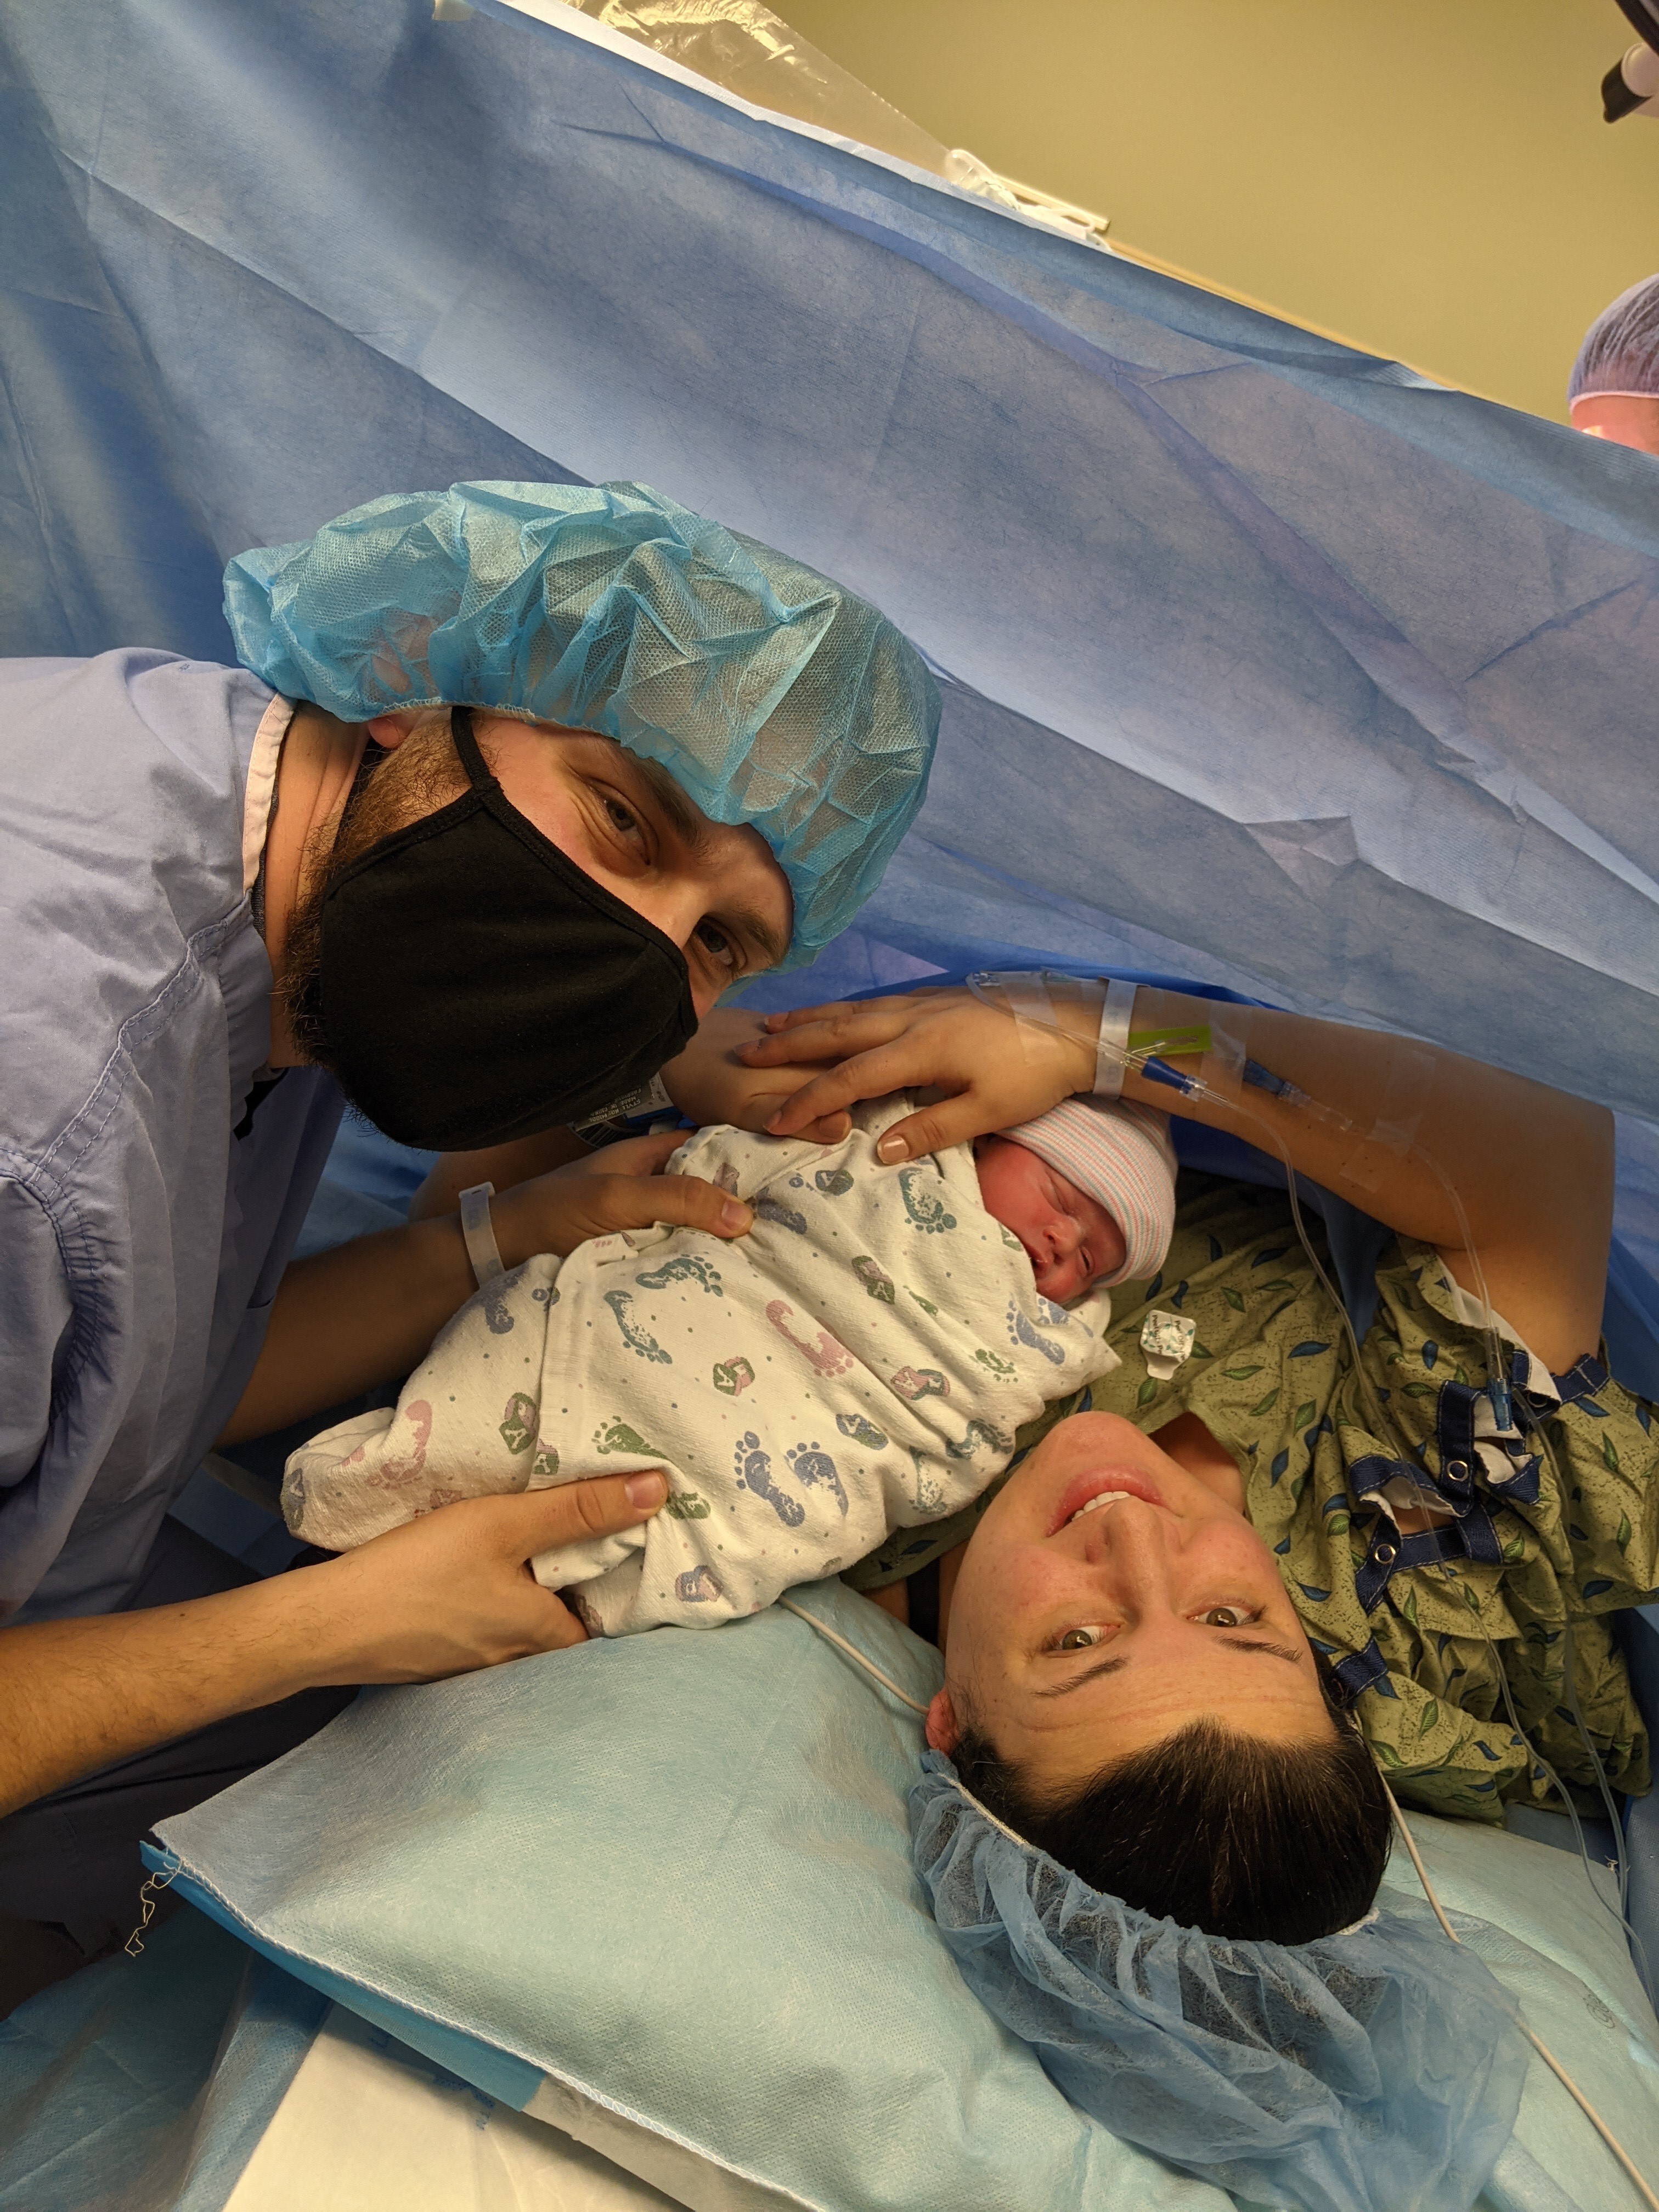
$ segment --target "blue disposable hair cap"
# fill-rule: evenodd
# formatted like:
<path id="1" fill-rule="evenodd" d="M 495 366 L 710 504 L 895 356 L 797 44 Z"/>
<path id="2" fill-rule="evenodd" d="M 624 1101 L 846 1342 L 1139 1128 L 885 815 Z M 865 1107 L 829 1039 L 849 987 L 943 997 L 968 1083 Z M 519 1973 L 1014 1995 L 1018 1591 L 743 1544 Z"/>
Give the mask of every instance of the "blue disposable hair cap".
<path id="1" fill-rule="evenodd" d="M 1592 323 L 1583 341 L 1569 378 L 1568 405 L 1583 396 L 1659 396 L 1659 275 L 1643 280 L 1620 295 Z"/>
<path id="2" fill-rule="evenodd" d="M 874 606 L 797 561 L 703 518 L 644 486 L 476 483 L 375 500 L 325 525 L 310 541 L 242 553 L 226 569 L 226 611 L 240 660 L 276 690 L 357 723 L 394 710 L 462 704 L 601 733 L 664 768 L 711 820 L 754 825 L 783 867 L 794 898 L 793 932 L 785 967 L 800 965 L 845 927 L 875 887 L 924 795 L 940 718 L 939 691 L 916 650 Z"/>
<path id="3" fill-rule="evenodd" d="M 1449 1941 L 1427 1914 L 1376 1913 L 1357 1929 L 1297 1946 L 1222 1939 L 1148 1915 L 1096 1891 L 995 1820 L 963 1788 L 949 1760 L 930 1751 L 911 1795 L 914 1857 L 942 1935 L 971 1989 L 1004 2025 L 1027 2043 L 1065 2096 L 1119 2136 L 1251 2202 L 1324 2212 L 1468 2212 L 1511 2136 L 1528 2059 L 1510 1995 L 1469 1949 Z"/>

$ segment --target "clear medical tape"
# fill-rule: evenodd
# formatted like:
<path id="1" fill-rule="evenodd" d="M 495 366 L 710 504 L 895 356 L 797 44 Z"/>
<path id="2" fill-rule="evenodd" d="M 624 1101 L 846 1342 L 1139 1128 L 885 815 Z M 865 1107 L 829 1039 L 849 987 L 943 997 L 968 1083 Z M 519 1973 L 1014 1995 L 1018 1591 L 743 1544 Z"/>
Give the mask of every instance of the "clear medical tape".
<path id="1" fill-rule="evenodd" d="M 1650 2212 L 1659 2212 L 1659 2198 L 1647 2183 L 1613 2130 L 1560 2062 L 1523 2020 L 1517 2020 L 1522 2033 L 1574 2100 L 1637 2190 Z M 776 1601 L 852 1660 L 865 1674 L 913 1711 L 926 1716 L 927 1705 L 909 1695 L 851 1641 L 786 1595 Z M 1461 1942 L 1437 1894 L 1402 1809 L 1383 1778 L 1382 1784 L 1395 1821 L 1431 1909 L 1445 1936 L 1455 1944 Z M 988 1812 L 991 1823 L 1024 1848 L 1031 1848 Z"/>

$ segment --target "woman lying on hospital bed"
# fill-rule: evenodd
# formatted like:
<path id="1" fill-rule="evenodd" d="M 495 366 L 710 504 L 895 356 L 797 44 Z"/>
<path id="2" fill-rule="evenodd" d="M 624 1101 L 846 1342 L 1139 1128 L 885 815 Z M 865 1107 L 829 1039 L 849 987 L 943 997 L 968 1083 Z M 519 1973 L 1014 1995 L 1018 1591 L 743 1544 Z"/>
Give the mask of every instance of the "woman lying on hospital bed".
<path id="1" fill-rule="evenodd" d="M 888 1545 L 854 1577 L 867 1587 L 930 1570 L 946 1681 L 928 1717 L 929 1741 L 989 1812 L 1103 1893 L 1212 1934 L 1302 1942 L 1351 1924 L 1370 1908 L 1388 1850 L 1389 1810 L 1371 1753 L 1400 1796 L 1438 1812 L 1499 1820 L 1506 1801 L 1549 1802 L 1546 1763 L 1597 1811 L 1595 1757 L 1614 1790 L 1647 1789 L 1648 1744 L 1610 1629 L 1617 1609 L 1644 1602 L 1659 1575 L 1659 1495 L 1650 1408 L 1611 1379 L 1597 1356 L 1613 1205 L 1612 1119 L 1599 1108 L 1442 1051 L 1312 1019 L 1141 989 L 1133 1030 L 1199 1036 L 1224 1016 L 1232 1049 L 1164 1055 L 1161 1081 L 1129 1071 L 1122 1096 L 1179 1111 L 1289 1157 L 1303 1174 L 1397 1231 L 1376 1268 L 1376 1304 L 1355 1366 L 1344 1317 L 1301 1245 L 1284 1194 L 1200 1176 L 1183 1177 L 1175 1237 L 1158 1278 L 1115 1292 L 1108 1338 L 1121 1363 L 1091 1386 L 1092 1411 L 1059 1421 L 981 1511 Z M 1046 1029 L 954 991 L 771 1017 L 775 1035 L 743 1053 L 752 1067 L 824 1068 L 772 1118 L 780 1133 L 902 1085 L 947 1094 L 886 1133 L 886 1157 L 913 1158 L 1033 1115 L 1096 1081 L 1095 1014 L 1081 1002 Z M 1195 1324 L 1190 1351 L 1175 1367 L 1142 1348 L 1146 1321 L 1159 1310 Z M 1167 1075 L 1201 1077 L 1207 1097 L 1183 1097 Z"/>

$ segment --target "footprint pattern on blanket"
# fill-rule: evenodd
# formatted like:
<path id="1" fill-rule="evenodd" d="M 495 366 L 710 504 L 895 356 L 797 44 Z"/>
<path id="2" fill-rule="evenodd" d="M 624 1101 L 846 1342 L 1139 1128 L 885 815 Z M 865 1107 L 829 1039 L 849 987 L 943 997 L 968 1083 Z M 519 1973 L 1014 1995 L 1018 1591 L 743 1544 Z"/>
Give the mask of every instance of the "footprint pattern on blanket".
<path id="1" fill-rule="evenodd" d="M 977 1417 L 969 1420 L 962 1437 L 946 1445 L 947 1456 L 958 1461 L 970 1461 L 982 1446 L 998 1452 L 1006 1452 L 1012 1449 L 1011 1440 L 992 1422 Z"/>
<path id="2" fill-rule="evenodd" d="M 805 1506 L 777 1486 L 773 1478 L 771 1458 L 763 1448 L 757 1434 L 750 1430 L 740 1438 L 734 1452 L 734 1468 L 739 1486 L 768 1501 L 786 1527 L 799 1528 L 805 1517 Z"/>
<path id="3" fill-rule="evenodd" d="M 726 1361 L 715 1363 L 712 1371 L 712 1377 L 715 1389 L 723 1394 L 734 1398 L 752 1384 L 756 1379 L 754 1368 L 747 1358 L 739 1354 Z"/>
<path id="4" fill-rule="evenodd" d="M 720 1273 L 709 1261 L 699 1255 L 679 1254 L 665 1262 L 660 1267 L 638 1275 L 634 1279 L 637 1288 L 651 1291 L 660 1291 L 678 1281 L 696 1281 L 703 1291 L 718 1297 L 725 1295 Z"/>
<path id="5" fill-rule="evenodd" d="M 619 1417 L 614 1417 L 602 1424 L 593 1433 L 594 1448 L 601 1454 L 621 1453 L 650 1457 L 661 1456 L 627 1421 Z"/>
<path id="6" fill-rule="evenodd" d="M 895 1304 L 896 1295 L 893 1282 L 872 1256 L 866 1255 L 854 1258 L 851 1264 L 854 1273 L 870 1297 L 891 1305 Z"/>
<path id="7" fill-rule="evenodd" d="M 827 1196 L 836 1197 L 843 1194 L 853 1187 L 854 1178 L 850 1171 L 843 1166 L 833 1169 L 823 1169 L 816 1172 L 813 1181 L 817 1190 Z"/>
<path id="8" fill-rule="evenodd" d="M 647 1330 L 630 1318 L 634 1295 L 629 1291 L 612 1291 L 605 1293 L 605 1303 L 611 1309 L 624 1342 L 638 1355 L 654 1364 L 672 1364 L 671 1354 L 659 1344 Z"/>
<path id="9" fill-rule="evenodd" d="M 843 1413 L 836 1415 L 836 1425 L 841 1433 L 866 1449 L 879 1451 L 887 1449 L 889 1439 L 885 1433 L 862 1415 L 854 1413 Z"/>
<path id="10" fill-rule="evenodd" d="M 671 1492 L 665 1502 L 665 1510 L 672 1517 L 680 1520 L 699 1520 L 709 1517 L 711 1510 L 710 1504 L 694 1489 Z"/>
<path id="11" fill-rule="evenodd" d="M 765 1308 L 766 1318 L 780 1335 L 800 1353 L 817 1375 L 832 1376 L 853 1366 L 854 1358 L 825 1328 L 818 1330 L 815 1345 L 794 1334 L 787 1324 L 793 1316 L 793 1308 L 783 1299 L 770 1300 Z"/>
<path id="12" fill-rule="evenodd" d="M 987 1349 L 977 1349 L 973 1355 L 974 1360 L 1000 1381 L 1013 1376 L 1016 1372 L 1016 1364 Z"/>
<path id="13" fill-rule="evenodd" d="M 432 1407 L 425 1399 L 412 1401 L 402 1413 L 413 1431 L 413 1444 L 410 1453 L 388 1456 L 366 1478 L 369 1486 L 383 1489 L 402 1489 L 416 1481 L 424 1469 L 433 1422 Z"/>
<path id="14" fill-rule="evenodd" d="M 679 1601 L 692 1604 L 716 1601 L 724 1595 L 723 1587 L 713 1569 L 705 1563 L 678 1574 L 675 1583 L 675 1595 Z"/>
<path id="15" fill-rule="evenodd" d="M 507 1292 L 516 1285 L 519 1270 L 494 1279 L 482 1291 L 482 1308 L 487 1326 L 492 1334 L 499 1335 L 512 1333 L 516 1324 L 507 1302 Z"/>
<path id="16" fill-rule="evenodd" d="M 1007 1308 L 1006 1322 L 1010 1340 L 1041 1352 L 1043 1357 L 1056 1365 L 1063 1364 L 1065 1354 L 1063 1349 L 1040 1334 L 1016 1303 L 1012 1301 Z"/>
<path id="17" fill-rule="evenodd" d="M 927 1234 L 951 1231 L 957 1227 L 956 1217 L 949 1212 L 936 1191 L 927 1186 L 938 1179 L 938 1171 L 930 1166 L 915 1165 L 899 1170 L 899 1185 L 903 1203 L 913 1224 Z"/>
<path id="18" fill-rule="evenodd" d="M 807 1225 L 805 1215 L 771 1196 L 769 1193 L 763 1192 L 752 1202 L 753 1212 L 759 1217 L 775 1223 L 798 1235 L 805 1235 Z"/>
<path id="19" fill-rule="evenodd" d="M 906 1366 L 896 1372 L 891 1379 L 891 1387 L 902 1397 L 911 1402 L 916 1402 L 930 1396 L 948 1396 L 950 1389 L 948 1380 L 940 1371 L 927 1368 L 918 1369 Z"/>
<path id="20" fill-rule="evenodd" d="M 908 1293 L 918 1306 L 933 1318 L 939 1319 L 939 1309 L 932 1301 L 911 1289 Z"/>
<path id="21" fill-rule="evenodd" d="M 792 1474 L 804 1487 L 811 1488 L 823 1485 L 830 1489 L 843 1516 L 848 1512 L 848 1500 L 834 1460 L 814 1440 L 807 1443 L 798 1443 L 785 1451 Z"/>

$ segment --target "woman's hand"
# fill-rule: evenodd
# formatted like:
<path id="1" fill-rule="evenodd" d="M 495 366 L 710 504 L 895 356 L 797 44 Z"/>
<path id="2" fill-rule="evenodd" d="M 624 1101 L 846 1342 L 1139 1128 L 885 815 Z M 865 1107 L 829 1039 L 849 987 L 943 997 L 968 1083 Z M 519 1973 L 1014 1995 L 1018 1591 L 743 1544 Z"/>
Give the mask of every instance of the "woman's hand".
<path id="1" fill-rule="evenodd" d="M 315 1577 L 315 1595 L 333 1620 L 350 1622 L 350 1647 L 334 1658 L 318 1681 L 392 1683 L 439 1679 L 582 1642 L 586 1631 L 558 1597 L 536 1583 L 527 1562 L 544 1552 L 636 1526 L 653 1516 L 667 1494 L 663 1475 L 648 1472 L 598 1479 L 510 1496 L 475 1498 L 445 1506 L 300 1577 Z"/>
<path id="2" fill-rule="evenodd" d="M 735 1008 L 714 1010 L 703 1018 L 690 1046 L 661 1071 L 661 1079 L 677 1107 L 701 1127 L 722 1122 L 758 1133 L 767 1129 L 778 1109 L 818 1072 L 815 1067 L 768 1061 L 750 1066 L 739 1054 L 742 1048 L 767 1037 L 769 1018 Z M 846 1115 L 830 1115 L 825 1124 L 790 1130 L 823 1142 L 835 1142 L 848 1133 Z"/>
<path id="3" fill-rule="evenodd" d="M 695 1227 L 726 1238 L 744 1234 L 752 1224 L 750 1207 L 702 1177 L 664 1175 L 665 1164 L 687 1139 L 683 1130 L 620 1141 L 515 1188 L 492 1201 L 492 1218 L 503 1258 L 509 1267 L 539 1252 L 565 1256 L 586 1240 L 614 1232 L 645 1229 L 658 1222 Z"/>
<path id="4" fill-rule="evenodd" d="M 944 989 L 855 1003 L 841 1002 L 767 1018 L 768 1036 L 742 1048 L 741 1058 L 752 1068 L 789 1072 L 791 1094 L 764 1126 L 779 1136 L 815 1133 L 854 1103 L 902 1090 L 934 1089 L 946 1095 L 893 1126 L 878 1148 L 884 1161 L 912 1158 L 1024 1121 L 1092 1084 L 1096 1064 L 1093 1041 L 1013 1019 L 963 989 Z"/>

